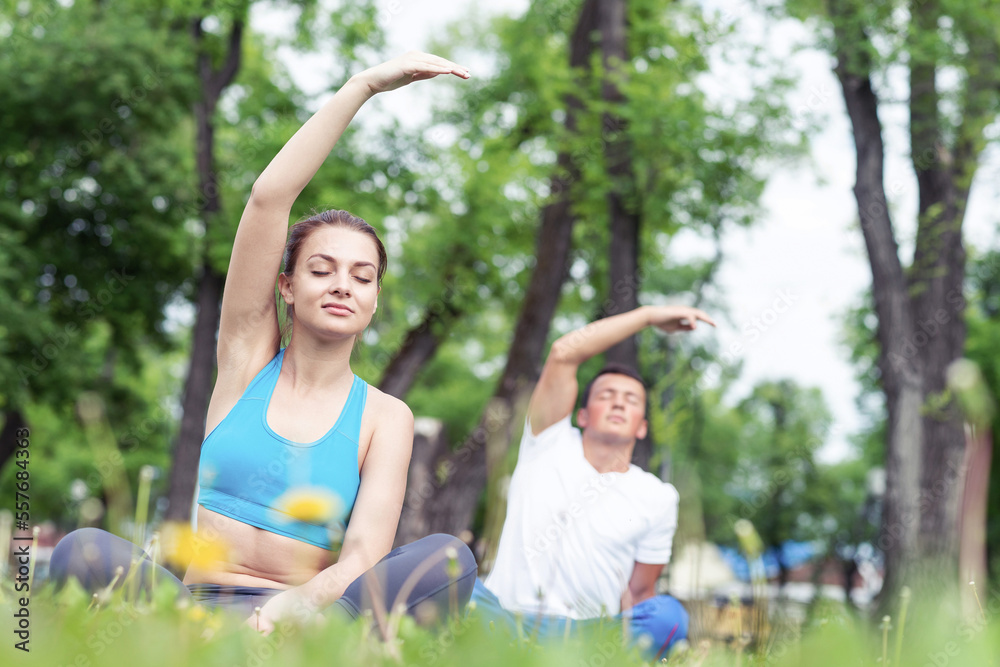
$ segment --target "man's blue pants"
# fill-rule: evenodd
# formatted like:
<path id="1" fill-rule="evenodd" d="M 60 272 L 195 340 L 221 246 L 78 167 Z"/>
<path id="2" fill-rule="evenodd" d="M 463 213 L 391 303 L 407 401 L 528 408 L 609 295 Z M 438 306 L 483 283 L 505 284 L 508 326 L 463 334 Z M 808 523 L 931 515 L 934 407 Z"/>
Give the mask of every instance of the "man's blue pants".
<path id="1" fill-rule="evenodd" d="M 628 612 L 604 619 L 571 619 L 562 616 L 542 615 L 516 615 L 502 607 L 497 597 L 477 577 L 474 587 L 471 601 L 475 603 L 475 609 L 485 623 L 491 622 L 504 628 L 515 637 L 528 637 L 535 636 L 539 639 L 552 639 L 564 637 L 569 623 L 571 633 L 584 632 L 589 634 L 602 626 L 609 629 L 627 620 L 633 644 L 642 646 L 647 658 L 654 659 L 665 656 L 676 642 L 687 637 L 689 621 L 688 613 L 676 598 L 666 595 L 655 596 L 637 604 Z"/>

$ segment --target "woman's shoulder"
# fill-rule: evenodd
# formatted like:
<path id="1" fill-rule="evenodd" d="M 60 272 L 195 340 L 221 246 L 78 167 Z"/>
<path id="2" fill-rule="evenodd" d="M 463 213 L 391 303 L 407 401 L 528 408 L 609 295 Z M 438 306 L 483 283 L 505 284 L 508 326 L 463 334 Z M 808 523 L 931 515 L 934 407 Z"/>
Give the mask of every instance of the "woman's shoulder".
<path id="1" fill-rule="evenodd" d="M 362 420 L 362 468 L 368 459 L 370 453 L 375 452 L 379 461 L 409 461 L 413 443 L 413 416 L 409 407 L 401 400 L 368 384 L 368 395 Z"/>
<path id="2" fill-rule="evenodd" d="M 401 400 L 371 385 L 368 385 L 368 397 L 365 402 L 365 411 L 361 421 L 373 440 L 383 434 L 391 438 L 404 432 L 408 432 L 412 437 L 413 431 L 413 413 L 408 405 Z"/>
<path id="3" fill-rule="evenodd" d="M 399 419 L 406 418 L 413 421 L 413 413 L 408 405 L 401 400 L 372 385 L 368 385 L 368 397 L 365 403 L 365 417 L 370 414 L 380 422 L 386 419 Z"/>

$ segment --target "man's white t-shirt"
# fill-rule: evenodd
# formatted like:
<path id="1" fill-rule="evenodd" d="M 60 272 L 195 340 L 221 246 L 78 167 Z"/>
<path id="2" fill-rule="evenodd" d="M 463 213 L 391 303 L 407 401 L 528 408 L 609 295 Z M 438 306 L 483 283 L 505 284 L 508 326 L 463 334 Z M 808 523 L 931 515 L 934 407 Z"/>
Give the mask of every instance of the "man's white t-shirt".
<path id="1" fill-rule="evenodd" d="M 506 610 L 531 614 L 559 615 L 577 619 L 619 614 L 622 595 L 630 580 L 635 562 L 664 565 L 670 560 L 672 540 L 677 524 L 678 493 L 672 485 L 630 463 L 628 472 L 599 473 L 584 457 L 581 431 L 573 427 L 568 416 L 537 435 L 532 435 L 530 424 L 525 425 L 516 466 L 509 485 L 507 513 L 494 566 L 484 582 Z"/>

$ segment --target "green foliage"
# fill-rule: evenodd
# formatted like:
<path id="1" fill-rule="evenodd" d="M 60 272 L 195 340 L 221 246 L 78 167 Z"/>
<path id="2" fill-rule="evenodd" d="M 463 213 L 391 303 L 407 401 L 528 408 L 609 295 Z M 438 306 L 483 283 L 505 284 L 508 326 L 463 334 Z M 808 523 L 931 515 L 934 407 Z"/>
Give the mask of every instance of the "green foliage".
<path id="1" fill-rule="evenodd" d="M 790 539 L 814 538 L 822 535 L 822 529 L 814 524 L 822 521 L 824 507 L 812 506 L 813 495 L 820 478 L 814 456 L 816 449 L 824 442 L 831 418 L 818 390 L 801 390 L 791 381 L 759 383 L 739 407 L 747 418 L 742 441 L 744 450 L 750 450 L 737 473 L 737 483 L 753 494 L 739 498 L 745 515 L 754 508 L 761 510 L 756 517 L 751 518 L 765 543 L 775 545 Z M 762 496 L 768 500 L 762 504 Z"/>
<path id="2" fill-rule="evenodd" d="M 420 374 L 421 389 L 410 393 L 408 403 L 416 415 L 433 415 L 445 422 L 450 443 L 461 442 L 477 425 L 481 408 L 493 393 L 493 383 L 483 381 L 498 372 L 495 366 L 484 362 L 483 358 L 494 358 L 506 350 L 497 350 L 498 344 L 489 350 L 470 342 L 465 350 L 452 346 L 445 346 Z M 478 318 L 471 318 L 472 322 L 464 321 L 455 335 L 462 335 L 470 324 L 476 324 Z M 470 340 L 489 340 L 477 337 Z"/>
<path id="3" fill-rule="evenodd" d="M 29 468 L 31 476 L 31 515 L 38 524 L 41 519 L 55 520 L 67 529 L 92 524 L 101 514 L 89 515 L 84 508 L 98 500 L 101 504 L 87 508 L 92 512 L 113 504 L 126 502 L 131 494 L 128 483 L 118 489 L 116 481 L 137 479 L 139 469 L 144 465 L 156 466 L 160 475 L 153 485 L 161 493 L 170 464 L 169 445 L 176 430 L 176 415 L 171 402 L 163 399 L 179 392 L 184 356 L 179 350 L 164 355 L 144 347 L 139 353 L 141 370 L 137 373 L 118 364 L 101 401 L 103 413 L 96 423 L 90 425 L 80 420 L 77 400 L 66 406 L 34 403 L 24 408 L 29 430 Z M 0 491 L 14 498 L 13 458 L 0 484 Z M 106 524 L 117 533 L 125 527 L 117 522 Z M 122 405 L 130 405 L 134 410 L 127 414 L 122 412 Z"/>
<path id="4" fill-rule="evenodd" d="M 165 465 L 166 438 L 175 420 L 163 400 L 180 389 L 169 363 L 176 341 L 166 329 L 168 307 L 183 293 L 194 263 L 183 211 L 191 172 L 180 146 L 188 142 L 187 114 L 194 95 L 181 35 L 158 29 L 141 13 L 123 11 L 128 3 L 77 3 L 68 8 L 48 3 L 19 3 L 16 12 L 0 11 L 0 23 L 13 26 L 12 47 L 0 64 L 0 80 L 7 91 L 0 129 L 0 186 L 6 195 L 0 204 L 3 270 L 0 274 L 0 303 L 7 313 L 0 342 L 0 371 L 8 380 L 0 394 L 0 408 L 7 415 L 19 410 L 31 428 L 33 516 L 73 519 L 69 492 L 71 479 L 85 480 L 92 494 L 101 495 L 102 478 L 75 413 L 77 397 L 86 388 L 101 394 L 126 458 L 118 463 L 134 471 L 143 461 Z M 13 477 L 5 474 L 2 488 L 11 492 Z"/>
<path id="5" fill-rule="evenodd" d="M 420 238 L 407 238 L 405 285 L 410 327 L 418 322 L 421 310 L 412 304 L 435 304 L 433 291 L 445 284 L 465 317 L 482 318 L 492 333 L 510 331 L 533 260 L 533 241 L 539 212 L 548 200 L 558 153 L 567 154 L 582 176 L 572 187 L 576 225 L 572 267 L 551 335 L 552 339 L 600 314 L 607 286 L 607 191 L 622 185 L 611 182 L 605 161 L 606 142 L 626 138 L 633 153 L 638 185 L 631 204 L 640 207 L 643 225 L 641 266 L 656 268 L 643 271 L 643 293 L 656 300 L 666 287 L 674 294 L 691 289 L 692 278 L 703 276 L 704 263 L 675 264 L 664 261 L 670 237 L 682 228 L 713 236 L 726 224 L 749 224 L 765 179 L 754 167 L 760 157 L 776 158 L 793 153 L 800 139 L 778 134 L 784 112 L 780 91 L 788 84 L 775 74 L 768 94 L 739 102 L 737 110 L 714 108 L 694 82 L 708 67 L 703 51 L 716 40 L 739 40 L 736 34 L 723 35 L 700 17 L 700 9 L 682 4 L 649 1 L 630 4 L 629 59 L 613 77 L 624 94 L 625 102 L 612 105 L 600 100 L 601 59 L 594 57 L 587 72 L 572 72 L 569 66 L 569 37 L 578 17 L 580 2 L 532 3 L 523 15 L 468 20 L 452 27 L 435 51 L 457 60 L 472 50 L 494 65 L 459 87 L 457 99 L 442 102 L 435 114 L 435 129 L 458 132 L 457 148 L 423 169 L 437 175 L 444 209 L 420 228 Z M 569 96 L 581 101 L 574 132 L 565 128 Z M 445 345 L 468 350 L 468 340 L 452 335 Z M 493 367 L 500 370 L 505 349 L 498 346 Z M 617 127 L 608 127 L 604 117 L 609 113 L 621 118 Z M 397 340 L 382 323 L 380 341 Z M 422 377 L 412 395 L 431 390 Z M 433 261 L 440 256 L 453 258 L 451 262 Z M 479 337 L 479 348 L 490 347 Z"/>
<path id="6" fill-rule="evenodd" d="M 118 588 L 97 608 L 88 593 L 73 582 L 57 594 L 49 584 L 35 584 L 31 593 L 28 656 L 14 648 L 14 641 L 5 642 L 0 652 L 5 665 L 31 658 L 32 664 L 57 665 L 208 665 L 365 665 L 525 665 L 529 667 L 556 665 L 645 665 L 636 650 L 623 647 L 620 631 L 561 639 L 542 644 L 528 637 L 521 641 L 506 636 L 501 630 L 489 631 L 476 614 L 451 620 L 436 628 L 422 628 L 404 616 L 391 642 L 385 642 L 363 622 L 348 623 L 332 613 L 320 627 L 282 622 L 270 636 L 258 636 L 239 614 L 178 605 L 169 589 L 161 586 L 152 601 L 126 602 L 125 588 Z M 947 665 L 993 665 L 1000 640 L 1000 593 L 982 597 L 982 610 L 963 618 L 949 617 L 927 601 L 916 601 L 903 624 L 897 608 L 883 631 L 846 614 L 839 606 L 829 605 L 807 626 L 749 647 L 692 637 L 692 649 L 674 654 L 664 663 L 678 667 L 699 665 L 706 667 L 810 665 L 837 667 L 844 664 Z M 0 610 L 10 618 L 20 606 L 9 581 L 0 589 Z"/>
<path id="7" fill-rule="evenodd" d="M 32 311 L 24 320 L 11 320 L 3 371 L 20 382 L 19 391 L 6 394 L 3 402 L 14 406 L 34 395 L 66 400 L 77 385 L 59 374 L 101 321 L 110 326 L 110 344 L 135 368 L 134 344 L 142 335 L 161 347 L 168 343 L 156 327 L 170 298 L 191 266 L 180 216 L 164 202 L 182 187 L 189 173 L 177 168 L 177 127 L 191 98 L 182 58 L 169 35 L 156 34 L 140 17 L 116 12 L 112 7 L 82 5 L 54 11 L 30 36 L 22 36 L 0 67 L 0 78 L 9 90 L 0 127 L 0 152 L 9 156 L 0 167 L 0 176 L 6 196 L 1 219 L 5 237 L 23 244 L 11 263 L 18 270 L 7 276 L 2 290 L 17 311 Z M 65 81 L 66 72 L 74 72 L 71 85 Z M 148 248 L 162 249 L 150 257 Z"/>
<path id="8" fill-rule="evenodd" d="M 747 397 L 734 407 L 721 402 L 722 391 L 711 390 L 694 393 L 683 381 L 676 384 L 669 403 L 660 414 L 654 413 L 654 430 L 663 428 L 673 444 L 671 463 L 675 470 L 672 476 L 680 492 L 682 520 L 676 541 L 705 540 L 735 545 L 733 526 L 739 518 L 752 520 L 766 545 L 775 546 L 789 539 L 803 541 L 821 540 L 829 549 L 841 544 L 854 545 L 870 537 L 861 510 L 865 497 L 864 479 L 869 467 L 865 461 L 855 460 L 832 465 L 815 462 L 815 453 L 825 441 L 831 418 L 818 390 L 800 388 L 788 380 L 758 384 Z"/>

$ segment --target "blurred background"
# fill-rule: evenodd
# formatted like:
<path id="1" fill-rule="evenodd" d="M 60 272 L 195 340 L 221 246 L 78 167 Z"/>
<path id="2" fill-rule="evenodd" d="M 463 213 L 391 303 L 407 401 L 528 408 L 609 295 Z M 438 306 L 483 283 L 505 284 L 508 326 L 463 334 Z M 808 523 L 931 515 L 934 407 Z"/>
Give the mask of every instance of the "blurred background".
<path id="1" fill-rule="evenodd" d="M 425 0 L 263 2 L 22 0 L 0 9 L 0 191 L 0 491 L 15 496 L 17 429 L 30 429 L 32 525 L 41 524 L 43 549 L 77 526 L 97 525 L 140 542 L 162 521 L 190 519 L 214 360 L 219 304 L 236 226 L 254 180 L 287 139 L 352 73 L 410 49 L 429 50 L 471 67 L 473 79 L 417 84 L 370 101 L 295 206 L 293 220 L 324 208 L 347 208 L 381 232 L 391 258 L 378 313 L 352 363 L 357 375 L 406 401 L 420 419 L 397 544 L 438 530 L 464 536 L 488 571 L 504 515 L 504 490 L 515 460 L 525 404 L 551 340 L 596 318 L 650 303 L 684 303 L 708 310 L 721 326 L 682 337 L 645 332 L 607 355 L 639 367 L 649 386 L 650 436 L 637 447 L 635 462 L 679 488 L 682 514 L 663 588 L 696 605 L 769 596 L 807 606 L 824 597 L 867 611 L 928 570 L 947 583 L 995 581 L 1000 571 L 1000 506 L 993 409 L 1000 378 L 1000 240 L 996 237 L 998 14 L 987 6 L 782 2 L 749 3 L 577 0 L 433 3 Z M 149 524 L 133 519 L 140 467 L 153 466 Z M 0 534 L 16 529 L 8 513 L 0 517 Z"/>

